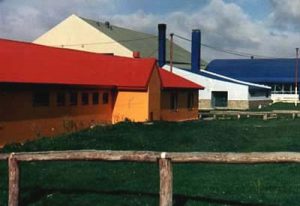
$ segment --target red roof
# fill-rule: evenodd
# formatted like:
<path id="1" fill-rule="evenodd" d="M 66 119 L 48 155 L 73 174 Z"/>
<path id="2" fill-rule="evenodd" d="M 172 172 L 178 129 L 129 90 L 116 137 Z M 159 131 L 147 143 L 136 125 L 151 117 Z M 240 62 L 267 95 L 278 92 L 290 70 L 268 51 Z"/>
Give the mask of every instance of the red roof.
<path id="1" fill-rule="evenodd" d="M 161 68 L 160 67 L 159 72 L 161 79 L 162 87 L 168 89 L 175 88 L 180 89 L 178 88 L 185 89 L 203 89 L 205 88 L 201 85 L 199 85 L 181 77 L 175 74 Z"/>
<path id="2" fill-rule="evenodd" d="M 38 45 L 30 43 L 20 42 L 0 39 L 0 82 L 15 83 L 36 83 L 59 84 L 84 85 L 103 86 L 131 89 L 146 89 L 148 85 L 148 81 L 155 66 L 156 60 L 152 58 L 146 59 L 137 59 L 104 55 L 67 49 L 63 49 Z"/>
<path id="3" fill-rule="evenodd" d="M 0 39 L 0 83 L 26 83 L 49 84 L 84 85 L 96 86 L 113 87 L 120 89 L 147 89 L 148 83 L 152 73 L 156 66 L 156 60 L 153 58 L 130 58 L 115 56 L 111 56 L 88 52 L 44 46 L 30 43 L 22 42 Z M 162 88 L 183 88 L 202 89 L 205 88 L 172 73 L 159 68 L 159 73 L 161 78 Z"/>

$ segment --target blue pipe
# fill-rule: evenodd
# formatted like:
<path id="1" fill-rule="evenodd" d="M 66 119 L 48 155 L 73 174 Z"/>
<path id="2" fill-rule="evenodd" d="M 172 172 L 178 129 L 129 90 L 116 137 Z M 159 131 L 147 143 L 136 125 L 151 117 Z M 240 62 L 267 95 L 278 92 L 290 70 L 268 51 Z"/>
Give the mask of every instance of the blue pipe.
<path id="1" fill-rule="evenodd" d="M 201 31 L 197 29 L 192 31 L 192 38 L 191 51 L 192 49 L 191 58 L 191 63 L 192 63 L 191 67 L 191 71 L 197 73 L 199 72 L 201 65 Z"/>
<path id="2" fill-rule="evenodd" d="M 158 24 L 158 46 L 159 44 L 158 53 L 158 62 L 160 67 L 164 66 L 166 63 L 166 24 Z"/>

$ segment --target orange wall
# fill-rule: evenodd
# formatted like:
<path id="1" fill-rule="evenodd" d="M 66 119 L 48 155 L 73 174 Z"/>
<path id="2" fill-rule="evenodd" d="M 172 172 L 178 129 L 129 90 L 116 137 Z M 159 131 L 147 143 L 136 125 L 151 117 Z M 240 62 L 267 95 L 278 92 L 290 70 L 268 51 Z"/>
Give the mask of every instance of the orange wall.
<path id="1" fill-rule="evenodd" d="M 147 121 L 148 119 L 148 92 L 146 91 L 118 91 L 118 93 L 115 100 L 112 117 L 112 122 L 115 123 L 126 120 L 126 119 L 131 121 L 138 122 Z"/>
<path id="2" fill-rule="evenodd" d="M 160 100 L 161 94 L 161 86 L 159 74 L 157 69 L 156 68 L 153 72 L 149 82 L 148 89 L 148 95 L 149 114 L 149 120 L 151 121 L 155 120 L 154 121 L 160 120 L 160 104 L 161 98 Z"/>
<path id="3" fill-rule="evenodd" d="M 170 121 L 176 121 L 193 120 L 198 119 L 198 91 L 196 90 L 191 90 L 194 94 L 194 105 L 192 109 L 188 109 L 188 95 L 189 91 L 185 90 L 163 90 L 161 94 L 161 120 Z M 171 110 L 170 107 L 170 97 L 172 92 L 177 92 L 178 98 L 178 106 L 177 110 Z"/>
<path id="4" fill-rule="evenodd" d="M 111 123 L 112 106 L 111 98 L 109 104 L 102 105 L 102 95 L 105 90 L 75 89 L 78 93 L 78 106 L 70 106 L 68 100 L 68 95 L 66 95 L 66 106 L 56 106 L 56 89 L 50 89 L 50 105 L 37 107 L 32 106 L 32 97 L 33 91 L 37 88 L 26 88 L 24 89 L 4 89 L 0 87 L 0 146 L 6 143 L 19 142 L 24 142 L 25 140 L 32 139 L 43 136 L 53 136 L 62 133 L 76 131 L 88 127 L 97 123 Z M 81 105 L 81 91 L 88 92 L 89 94 L 89 105 Z M 92 105 L 92 92 L 94 92 L 99 90 L 99 105 Z M 111 97 L 111 93 L 108 89 L 109 95 Z"/>
<path id="5" fill-rule="evenodd" d="M 71 132 L 86 128 L 92 125 L 102 123 L 116 123 L 127 119 L 131 121 L 142 122 L 152 120 L 181 121 L 194 119 L 198 119 L 198 91 L 194 89 L 194 107 L 191 109 L 187 108 L 188 90 L 161 90 L 160 80 L 158 70 L 154 69 L 152 74 L 149 80 L 148 89 L 144 91 L 115 91 L 104 89 L 89 88 L 45 85 L 39 86 L 20 84 L 0 85 L 0 147 L 7 143 L 21 142 L 43 136 L 54 136 L 58 134 Z M 66 106 L 56 106 L 56 93 L 64 90 L 66 94 L 70 91 L 78 91 L 78 105 L 74 106 L 69 105 L 69 95 L 66 96 Z M 32 101 L 33 91 L 42 90 L 50 91 L 50 105 L 39 107 L 33 106 Z M 174 111 L 170 109 L 170 95 L 173 91 L 178 93 L 178 109 Z M 82 92 L 89 92 L 89 105 L 81 105 L 81 96 Z M 99 91 L 99 104 L 92 106 L 92 92 Z M 102 99 L 103 92 L 109 92 L 109 104 L 103 104 Z"/>
<path id="6" fill-rule="evenodd" d="M 126 120 L 126 119 L 131 121 L 138 122 L 142 122 L 151 120 L 160 120 L 160 80 L 158 70 L 154 69 L 149 80 L 148 89 L 144 91 L 118 91 L 115 102 L 113 112 L 112 118 L 112 122 L 115 123 Z"/>

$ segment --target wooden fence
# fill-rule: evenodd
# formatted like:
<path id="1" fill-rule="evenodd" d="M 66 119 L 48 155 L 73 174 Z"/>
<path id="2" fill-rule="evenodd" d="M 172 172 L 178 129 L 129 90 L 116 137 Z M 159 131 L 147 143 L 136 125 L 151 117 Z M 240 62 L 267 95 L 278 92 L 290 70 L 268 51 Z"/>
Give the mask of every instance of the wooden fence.
<path id="1" fill-rule="evenodd" d="M 159 206 L 172 206 L 172 194 L 173 185 L 172 163 L 217 163 L 240 164 L 276 163 L 300 163 L 300 153 L 290 152 L 282 152 L 264 153 L 260 152 L 250 153 L 222 153 L 200 152 L 193 152 L 185 153 L 138 151 L 108 151 L 86 150 L 81 150 L 77 151 L 62 151 L 40 152 L 20 153 L 0 154 L 0 160 L 8 160 L 9 176 L 9 189 L 8 206 L 17 206 L 19 198 L 19 169 L 18 162 L 45 161 L 80 161 L 84 160 L 105 161 L 122 161 L 145 162 L 159 163 L 160 185 L 160 195 Z"/>
<path id="2" fill-rule="evenodd" d="M 300 117 L 300 111 L 298 110 L 283 110 L 263 111 L 234 111 L 229 110 L 225 111 L 217 110 L 213 110 L 209 111 L 199 111 L 199 118 L 202 119 L 206 117 L 213 117 L 211 118 L 216 119 L 219 117 L 223 118 L 228 117 L 234 117 L 234 116 L 238 119 L 239 119 L 243 116 L 250 117 L 260 117 L 265 120 L 276 118 L 280 115 L 290 116 L 293 119 Z"/>

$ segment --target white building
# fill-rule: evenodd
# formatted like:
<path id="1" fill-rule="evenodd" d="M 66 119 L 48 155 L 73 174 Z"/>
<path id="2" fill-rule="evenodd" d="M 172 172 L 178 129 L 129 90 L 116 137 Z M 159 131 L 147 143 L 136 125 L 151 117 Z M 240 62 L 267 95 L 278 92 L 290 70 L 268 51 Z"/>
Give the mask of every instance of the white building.
<path id="1" fill-rule="evenodd" d="M 187 79 L 192 81 L 196 83 L 201 83 L 206 89 L 199 91 L 199 109 L 233 109 L 244 110 L 261 106 L 271 103 L 270 93 L 271 87 L 247 82 L 241 81 L 210 72 L 201 69 L 199 73 L 194 73 L 188 70 L 181 69 L 173 67 L 172 71 L 176 74 Z M 163 69 L 170 70 L 170 65 L 165 65 Z"/>

